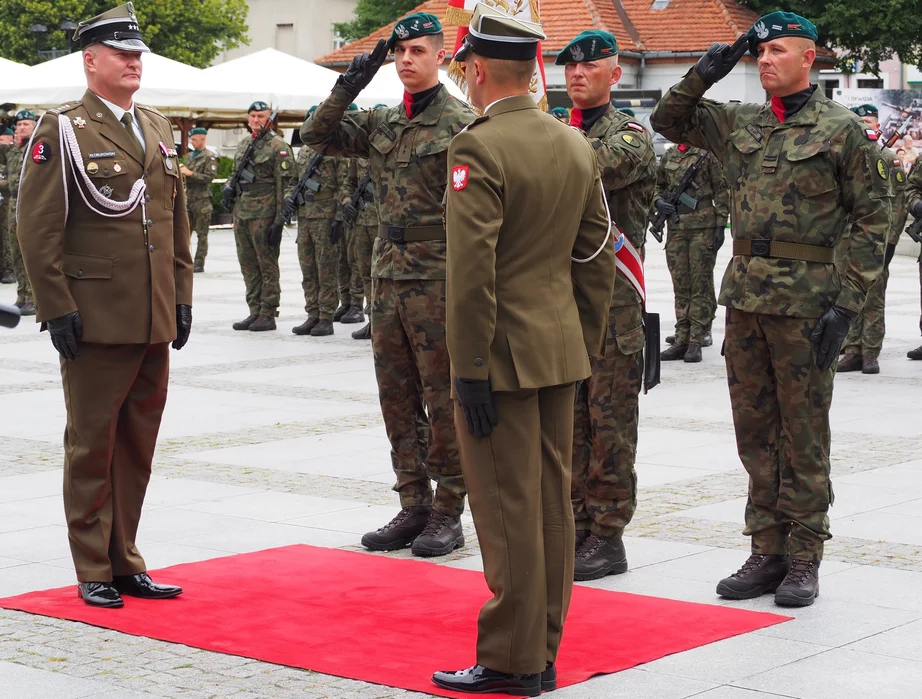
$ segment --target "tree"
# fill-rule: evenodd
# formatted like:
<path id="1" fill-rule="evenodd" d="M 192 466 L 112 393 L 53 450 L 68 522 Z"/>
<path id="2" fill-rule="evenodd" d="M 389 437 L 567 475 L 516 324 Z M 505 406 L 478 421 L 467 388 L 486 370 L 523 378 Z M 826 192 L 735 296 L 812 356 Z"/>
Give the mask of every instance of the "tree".
<path id="1" fill-rule="evenodd" d="M 871 4 L 847 0 L 790 0 L 783 5 L 773 0 L 739 0 L 742 4 L 761 14 L 779 10 L 792 11 L 805 17 L 816 23 L 820 44 L 843 51 L 838 63 L 843 72 L 854 73 L 854 61 L 861 61 L 864 72 L 877 74 L 880 62 L 889 59 L 895 54 L 906 64 L 922 65 L 922 14 L 919 10 L 919 0 L 879 0 Z"/>
<path id="2" fill-rule="evenodd" d="M 358 40 L 400 18 L 420 4 L 423 0 L 359 0 L 356 7 L 354 21 L 336 24 L 334 29 L 347 41 Z"/>
<path id="3" fill-rule="evenodd" d="M 197 67 L 207 67 L 220 52 L 248 42 L 246 22 L 248 7 L 245 0 L 136 0 L 135 7 L 144 40 L 155 53 Z M 59 29 L 64 22 L 78 22 L 104 12 L 113 6 L 112 0 L 0 0 L 0 56 L 32 65 L 45 59 L 37 53 L 51 49 L 68 50 L 72 32 Z M 43 25 L 48 31 L 38 33 L 30 30 L 35 25 Z"/>

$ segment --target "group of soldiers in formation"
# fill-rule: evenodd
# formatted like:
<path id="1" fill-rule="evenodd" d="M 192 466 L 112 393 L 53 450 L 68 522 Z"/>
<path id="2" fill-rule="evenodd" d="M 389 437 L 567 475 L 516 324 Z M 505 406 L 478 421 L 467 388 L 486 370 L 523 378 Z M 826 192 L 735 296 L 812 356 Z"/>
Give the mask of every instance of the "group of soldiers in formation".
<path id="1" fill-rule="evenodd" d="M 638 399 L 645 373 L 645 299 L 641 263 L 651 212 L 668 217 L 667 255 L 676 290 L 676 333 L 664 358 L 700 361 L 715 313 L 712 270 L 729 215 L 733 250 L 718 299 L 727 309 L 723 346 L 739 456 L 750 477 L 744 530 L 753 552 L 738 571 L 718 582 L 717 594 L 735 600 L 773 593 L 778 605 L 806 606 L 816 599 L 831 502 L 829 411 L 837 362 L 872 369 L 887 266 L 908 212 L 922 219 L 922 173 L 918 167 L 907 177 L 893 154 L 882 150 L 872 107 L 851 113 L 808 82 L 818 39 L 814 24 L 796 14 L 774 11 L 731 45 L 714 44 L 655 107 L 650 125 L 677 145 L 657 166 L 651 134 L 635 117 L 613 108 L 609 93 L 622 75 L 615 36 L 595 29 L 578 34 L 558 55 L 573 106 L 566 127 L 538 110 L 530 91 L 542 28 L 479 4 L 456 60 L 462 67 L 475 110 L 446 91 L 437 77 L 446 55 L 442 26 L 434 15 L 416 12 L 398 21 L 390 38 L 353 60 L 328 96 L 303 122 L 299 155 L 271 129 L 269 105 L 256 101 L 247 113 L 251 135 L 239 145 L 227 191 L 249 314 L 235 330 L 274 330 L 279 303 L 279 255 L 284 225 L 296 214 L 307 319 L 294 333 L 328 336 L 334 320 L 371 321 L 356 337 L 369 337 L 401 509 L 391 521 L 361 537 L 365 548 L 434 557 L 465 545 L 460 517 L 469 498 L 492 599 L 481 609 L 475 667 L 433 675 L 435 684 L 460 692 L 503 692 L 531 696 L 556 687 L 555 662 L 574 580 L 593 580 L 629 569 L 623 536 L 637 505 Z M 65 436 L 65 509 L 81 599 L 92 606 L 122 607 L 122 594 L 162 600 L 183 590 L 153 582 L 134 543 L 167 390 L 170 346 L 181 350 L 192 332 L 192 269 L 204 270 L 211 183 L 217 168 L 203 129 L 192 129 L 193 153 L 181 164 L 165 116 L 132 101 L 140 83 L 143 40 L 130 2 L 77 26 L 89 88 L 82 99 L 47 112 L 29 142 L 7 150 L 8 180 L 23 160 L 18 238 L 23 250 L 22 307 L 33 304 L 60 357 L 68 421 Z M 764 104 L 719 103 L 703 97 L 748 51 L 772 100 Z M 361 111 L 351 107 L 391 52 L 406 90 L 402 105 Z M 676 182 L 697 162 L 694 197 L 675 199 Z M 190 250 L 192 229 L 200 236 L 195 261 Z M 35 116 L 20 112 L 23 134 Z"/>

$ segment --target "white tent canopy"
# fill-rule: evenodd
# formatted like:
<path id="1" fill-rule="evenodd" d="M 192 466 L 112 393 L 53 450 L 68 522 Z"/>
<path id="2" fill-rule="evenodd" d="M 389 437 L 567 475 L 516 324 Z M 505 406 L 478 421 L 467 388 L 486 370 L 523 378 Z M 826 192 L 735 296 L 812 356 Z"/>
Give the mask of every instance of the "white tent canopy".
<path id="1" fill-rule="evenodd" d="M 387 95 L 390 99 L 383 99 L 378 101 L 392 106 L 402 101 L 404 89 L 397 71 L 396 63 L 390 62 L 381 67 L 366 90 L 370 92 Z M 439 75 L 440 80 L 446 87 L 450 94 L 463 101 L 467 102 L 467 97 L 462 89 L 450 79 L 446 71 L 440 70 Z"/>
<path id="2" fill-rule="evenodd" d="M 0 57 L 0 83 L 5 83 L 14 79 L 20 75 L 26 73 L 30 70 L 29 66 L 22 64 Z"/>

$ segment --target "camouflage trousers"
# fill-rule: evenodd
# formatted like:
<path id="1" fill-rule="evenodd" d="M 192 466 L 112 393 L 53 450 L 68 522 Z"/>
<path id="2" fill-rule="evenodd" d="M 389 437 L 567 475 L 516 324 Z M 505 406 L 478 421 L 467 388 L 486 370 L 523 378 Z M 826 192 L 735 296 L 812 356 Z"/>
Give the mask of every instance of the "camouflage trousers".
<path id="1" fill-rule="evenodd" d="M 880 355 L 885 333 L 885 299 L 886 289 L 889 277 L 889 268 L 885 266 L 878 279 L 871 287 L 867 295 L 865 304 L 861 312 L 852 323 L 844 347 L 845 354 L 864 355 L 869 355 L 876 359 Z"/>
<path id="2" fill-rule="evenodd" d="M 463 512 L 466 492 L 462 477 L 450 388 L 450 368 L 445 331 L 446 311 L 446 282 L 442 280 L 411 280 L 405 281 L 377 278 L 374 284 L 371 321 L 371 335 L 379 397 L 386 429 L 391 446 L 392 463 L 396 478 L 394 489 L 400 494 L 401 506 L 432 505 L 434 510 L 455 517 Z M 428 441 L 420 418 L 428 414 Z M 437 483 L 434 498 L 430 480 Z"/>
<path id="3" fill-rule="evenodd" d="M 592 359 L 592 375 L 578 384 L 575 398 L 571 498 L 577 530 L 589 530 L 603 537 L 621 536 L 636 510 L 637 478 L 634 468 L 638 433 L 638 397 L 642 386 L 644 334 L 642 324 L 642 306 L 637 305 L 611 309 L 604 357 Z"/>
<path id="4" fill-rule="evenodd" d="M 32 302 L 34 299 L 31 285 L 27 276 L 18 240 L 16 215 L 17 199 L 9 199 L 8 204 L 7 254 L 17 283 L 17 305 L 26 302 Z"/>
<path id="5" fill-rule="evenodd" d="M 714 268 L 716 260 L 716 252 L 713 248 L 713 228 L 701 229 L 676 229 L 670 225 L 665 248 L 667 265 L 672 279 L 674 289 L 676 322 L 675 330 L 676 344 L 696 343 L 701 344 L 714 319 L 717 306 L 714 281 Z"/>
<path id="6" fill-rule="evenodd" d="M 330 239 L 330 219 L 298 217 L 297 251 L 302 274 L 302 288 L 305 300 L 305 310 L 309 317 L 315 317 L 324 320 L 332 320 L 337 301 L 337 265 L 342 245 L 332 243 Z"/>
<path id="7" fill-rule="evenodd" d="M 273 318 L 277 316 L 280 299 L 280 279 L 279 262 L 280 246 L 269 246 L 265 240 L 269 227 L 274 223 L 274 217 L 250 219 L 234 218 L 234 232 L 238 258 L 246 289 L 246 301 L 251 315 L 261 315 Z"/>
<path id="8" fill-rule="evenodd" d="M 350 233 L 347 227 L 344 226 L 344 237 L 339 246 L 338 255 L 337 273 L 338 287 L 338 295 L 340 304 L 348 308 L 353 305 L 361 306 L 362 302 L 361 295 L 353 300 L 352 269 L 349 258 L 349 239 Z"/>
<path id="9" fill-rule="evenodd" d="M 10 257 L 8 235 L 8 202 L 4 195 L 4 199 L 0 206 L 0 275 L 7 270 L 12 270 L 12 265 Z"/>
<path id="10" fill-rule="evenodd" d="M 349 229 L 347 233 L 348 256 L 351 273 L 350 282 L 350 294 L 353 305 L 360 306 L 361 298 L 365 299 L 364 313 L 369 314 L 372 294 L 371 285 L 371 256 L 377 227 L 368 226 L 357 224 L 353 229 Z"/>
<path id="11" fill-rule="evenodd" d="M 197 235 L 197 242 L 194 260 L 194 266 L 203 266 L 208 253 L 208 237 L 213 209 L 211 199 L 187 202 L 187 210 L 191 231 Z"/>
<path id="12" fill-rule="evenodd" d="M 829 459 L 831 439 L 829 418 L 835 369 L 820 371 L 815 364 L 815 349 L 809 338 L 817 320 L 746 313 L 735 309 L 727 309 L 724 352 L 739 456 L 749 475 L 749 495 L 745 511 L 745 535 L 751 536 L 752 552 L 760 554 L 789 554 L 794 558 L 819 561 L 822 557 L 824 542 L 830 538 L 828 510 L 833 501 Z"/>

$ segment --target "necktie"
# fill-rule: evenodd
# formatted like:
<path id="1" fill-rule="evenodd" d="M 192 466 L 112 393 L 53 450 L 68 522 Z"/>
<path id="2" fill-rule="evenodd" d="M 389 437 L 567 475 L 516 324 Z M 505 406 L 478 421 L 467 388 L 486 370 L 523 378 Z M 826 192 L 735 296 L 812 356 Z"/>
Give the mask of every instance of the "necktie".
<path id="1" fill-rule="evenodd" d="M 133 143 L 134 143 L 137 148 L 137 153 L 143 161 L 144 149 L 133 126 L 133 118 L 131 112 L 125 112 L 120 120 L 129 134 Z"/>

